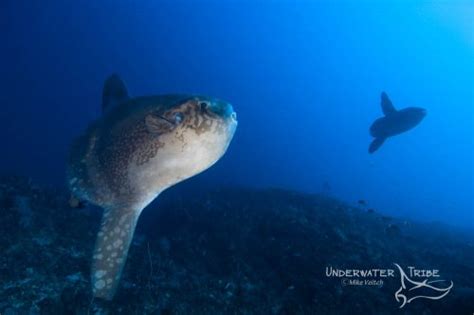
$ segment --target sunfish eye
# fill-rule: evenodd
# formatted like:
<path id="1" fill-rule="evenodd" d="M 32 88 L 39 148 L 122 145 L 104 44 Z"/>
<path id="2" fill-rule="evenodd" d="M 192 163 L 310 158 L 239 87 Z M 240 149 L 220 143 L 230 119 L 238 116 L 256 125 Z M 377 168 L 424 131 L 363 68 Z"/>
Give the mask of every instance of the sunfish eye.
<path id="1" fill-rule="evenodd" d="M 174 116 L 174 121 L 177 125 L 178 124 L 182 122 L 184 118 L 184 115 L 182 113 L 178 112 L 179 113 L 175 113 Z"/>

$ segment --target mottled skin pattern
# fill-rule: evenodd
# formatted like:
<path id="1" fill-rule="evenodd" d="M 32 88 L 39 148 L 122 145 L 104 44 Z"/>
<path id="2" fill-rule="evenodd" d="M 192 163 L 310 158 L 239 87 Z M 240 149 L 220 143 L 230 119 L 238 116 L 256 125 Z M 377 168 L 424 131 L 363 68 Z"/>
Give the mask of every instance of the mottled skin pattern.
<path id="1" fill-rule="evenodd" d="M 109 110 L 96 122 L 89 127 L 84 136 L 77 139 L 72 147 L 69 164 L 68 177 L 71 190 L 78 199 L 88 201 L 104 208 L 104 215 L 97 239 L 92 266 L 92 284 L 94 296 L 106 299 L 112 299 L 117 288 L 133 235 L 135 226 L 141 211 L 163 190 L 210 167 L 224 154 L 234 134 L 237 124 L 232 107 L 228 103 L 200 96 L 172 95 L 133 98 Z"/>

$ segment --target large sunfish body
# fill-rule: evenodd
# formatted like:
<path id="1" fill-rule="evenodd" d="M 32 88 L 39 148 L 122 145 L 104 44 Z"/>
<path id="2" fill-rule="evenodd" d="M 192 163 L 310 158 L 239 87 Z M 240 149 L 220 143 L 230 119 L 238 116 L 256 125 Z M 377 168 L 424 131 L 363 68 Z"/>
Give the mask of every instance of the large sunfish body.
<path id="1" fill-rule="evenodd" d="M 425 109 L 417 107 L 410 107 L 400 110 L 396 110 L 392 103 L 385 92 L 382 92 L 381 97 L 381 105 L 384 117 L 375 120 L 370 129 L 370 134 L 375 138 L 369 146 L 369 153 L 372 153 L 379 149 L 387 138 L 403 133 L 413 128 L 419 124 L 428 113 Z"/>
<path id="2" fill-rule="evenodd" d="M 224 154 L 233 136 L 237 126 L 236 115 L 229 103 L 207 97 L 192 95 L 167 95 L 130 98 L 124 84 L 117 75 L 111 75 L 104 84 L 102 107 L 104 112 L 101 118 L 91 124 L 84 135 L 75 140 L 71 150 L 68 167 L 68 182 L 75 199 L 88 201 L 102 207 L 104 213 L 93 256 L 91 273 L 92 279 L 92 288 L 94 296 L 110 300 L 114 295 L 118 285 L 137 221 L 141 211 L 165 189 L 210 167 Z"/>

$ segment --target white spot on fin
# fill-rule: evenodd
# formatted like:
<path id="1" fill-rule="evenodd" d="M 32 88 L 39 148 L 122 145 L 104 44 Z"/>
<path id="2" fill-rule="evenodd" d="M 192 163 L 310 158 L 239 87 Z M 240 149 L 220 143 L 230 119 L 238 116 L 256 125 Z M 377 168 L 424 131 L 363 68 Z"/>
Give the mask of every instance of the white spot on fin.
<path id="1" fill-rule="evenodd" d="M 132 210 L 131 208 L 116 208 L 114 209 L 106 209 L 104 216 L 102 220 L 102 225 L 98 234 L 92 265 L 93 285 L 94 296 L 108 300 L 112 299 L 118 286 L 122 271 L 127 257 L 128 251 L 138 217 L 141 211 Z M 125 230 L 125 226 L 130 227 Z"/>
<path id="2" fill-rule="evenodd" d="M 105 286 L 105 281 L 103 280 L 99 280 L 95 283 L 94 287 L 95 285 L 95 288 L 99 290 L 104 288 Z"/>

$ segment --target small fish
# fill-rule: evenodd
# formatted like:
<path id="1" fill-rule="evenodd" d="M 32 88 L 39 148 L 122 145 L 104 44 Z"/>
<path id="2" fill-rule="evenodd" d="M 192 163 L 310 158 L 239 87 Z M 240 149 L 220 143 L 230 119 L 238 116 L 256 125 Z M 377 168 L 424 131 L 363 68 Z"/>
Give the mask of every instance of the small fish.
<path id="1" fill-rule="evenodd" d="M 368 204 L 366 200 L 360 199 L 362 200 L 358 200 L 358 204 L 364 206 L 366 206 Z"/>
<path id="2" fill-rule="evenodd" d="M 388 235 L 395 236 L 400 234 L 401 230 L 396 224 L 388 224 L 388 225 L 385 229 L 385 231 Z"/>

